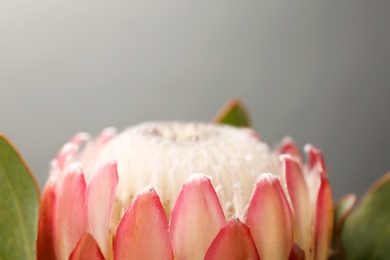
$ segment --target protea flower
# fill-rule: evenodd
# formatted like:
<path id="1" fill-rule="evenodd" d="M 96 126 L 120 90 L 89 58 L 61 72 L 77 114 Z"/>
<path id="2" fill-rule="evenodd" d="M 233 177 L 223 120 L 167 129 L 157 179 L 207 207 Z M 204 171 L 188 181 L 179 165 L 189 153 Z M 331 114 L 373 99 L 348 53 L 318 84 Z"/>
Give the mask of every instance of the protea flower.
<path id="1" fill-rule="evenodd" d="M 132 127 L 117 135 L 112 128 L 104 130 L 100 136 L 91 141 L 86 133 L 79 133 L 62 148 L 53 162 L 49 178 L 43 190 L 38 231 L 37 252 L 38 259 L 228 259 L 327 259 L 330 253 L 330 244 L 333 221 L 333 208 L 331 191 L 323 158 L 319 150 L 309 144 L 305 148 L 309 162 L 305 165 L 298 149 L 291 139 L 285 139 L 277 149 L 271 150 L 251 129 L 212 124 L 171 122 L 151 122 Z"/>

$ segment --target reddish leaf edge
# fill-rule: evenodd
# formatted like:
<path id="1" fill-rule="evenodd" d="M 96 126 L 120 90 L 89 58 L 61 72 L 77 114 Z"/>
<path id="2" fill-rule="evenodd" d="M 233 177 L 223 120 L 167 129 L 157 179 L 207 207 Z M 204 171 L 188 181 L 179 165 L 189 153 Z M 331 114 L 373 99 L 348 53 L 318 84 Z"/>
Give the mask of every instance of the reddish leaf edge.
<path id="1" fill-rule="evenodd" d="M 1 133 L 0 134 L 0 138 L 4 139 L 12 148 L 15 152 L 26 169 L 30 176 L 35 186 L 37 192 L 38 198 L 38 207 L 40 204 L 40 200 L 41 194 L 39 186 L 35 176 L 28 165 L 19 151 L 16 147 L 9 139 L 5 134 Z"/>
<path id="2" fill-rule="evenodd" d="M 238 107 L 242 109 L 248 117 L 248 124 L 250 128 L 252 125 L 252 121 L 249 115 L 248 109 L 246 107 L 238 98 L 234 98 L 232 99 L 231 99 L 226 103 L 224 105 L 217 113 L 212 122 L 215 123 L 219 124 L 227 114 L 235 108 Z"/>
<path id="3" fill-rule="evenodd" d="M 367 191 L 362 197 L 359 202 L 355 208 L 358 208 L 368 197 L 379 189 L 386 183 L 390 181 L 390 171 L 389 171 L 382 176 L 376 181 L 375 181 Z"/>
<path id="4" fill-rule="evenodd" d="M 329 259 L 334 260 L 345 259 L 345 252 L 343 244 L 341 238 L 341 236 L 343 232 L 343 227 L 347 219 L 374 193 L 378 190 L 384 185 L 388 182 L 390 181 L 390 170 L 386 173 L 377 180 L 371 186 L 359 200 L 359 202 L 354 201 L 354 205 L 343 215 L 339 222 L 343 222 L 341 224 L 341 229 L 334 232 L 339 232 L 340 233 L 335 235 L 339 235 L 339 246 L 341 246 L 342 247 L 338 250 L 334 250 L 331 255 Z M 352 196 L 352 194 L 348 194 L 342 197 L 343 198 L 344 198 L 348 196 Z M 339 223 L 335 223 L 337 224 L 337 228 L 339 228 Z"/>

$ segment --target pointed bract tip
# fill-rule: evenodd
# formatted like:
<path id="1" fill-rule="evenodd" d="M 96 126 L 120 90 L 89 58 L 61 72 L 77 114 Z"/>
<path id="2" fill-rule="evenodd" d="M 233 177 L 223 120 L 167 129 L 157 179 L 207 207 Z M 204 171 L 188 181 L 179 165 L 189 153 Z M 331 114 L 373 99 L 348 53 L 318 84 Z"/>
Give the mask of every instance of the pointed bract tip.
<path id="1" fill-rule="evenodd" d="M 315 170 L 321 172 L 322 172 L 326 175 L 327 175 L 327 171 L 323 155 L 320 149 L 311 144 L 306 144 L 304 147 L 305 153 L 307 154 L 309 169 L 311 170 Z"/>
<path id="2" fill-rule="evenodd" d="M 203 259 L 208 248 L 220 229 L 225 223 L 225 217 L 217 195 L 213 187 L 209 178 L 203 174 L 193 174 L 186 183 L 185 182 L 180 191 L 175 204 L 171 212 L 171 217 L 170 228 L 172 244 L 177 259 L 191 258 L 198 259 Z"/>
<path id="3" fill-rule="evenodd" d="M 281 144 L 282 142 L 282 144 L 287 143 L 294 143 L 293 138 L 289 136 L 285 136 L 282 140 Z"/>
<path id="4" fill-rule="evenodd" d="M 250 232 L 249 228 L 237 218 L 233 217 L 222 227 L 208 249 L 204 259 L 224 259 L 228 260 L 243 259 L 252 259 L 250 260 L 260 259 L 257 250 Z"/>
<path id="5" fill-rule="evenodd" d="M 282 188 L 278 177 L 268 173 L 269 174 L 262 174 L 256 185 L 251 197 L 248 207 L 246 220 L 246 224 L 250 229 L 254 241 L 261 259 L 287 259 L 291 249 L 293 241 L 293 228 L 292 213 Z"/>
<path id="6" fill-rule="evenodd" d="M 257 185 L 259 185 L 260 182 L 265 182 L 269 184 L 270 185 L 272 185 L 275 181 L 279 181 L 279 178 L 276 176 L 270 173 L 262 173 L 259 178 L 256 184 Z"/>
<path id="7" fill-rule="evenodd" d="M 309 153 L 310 150 L 314 148 L 315 147 L 311 144 L 309 143 L 304 145 L 304 149 L 305 153 Z"/>
<path id="8" fill-rule="evenodd" d="M 294 160 L 292 156 L 289 154 L 280 154 L 278 157 L 281 162 L 285 162 L 287 161 Z"/>
<path id="9" fill-rule="evenodd" d="M 75 143 L 73 144 L 79 145 L 83 142 L 88 141 L 90 139 L 90 135 L 88 133 L 84 132 L 81 132 L 75 135 L 75 136 L 71 138 L 70 143 Z"/>
<path id="10" fill-rule="evenodd" d="M 83 171 L 81 167 L 81 163 L 71 163 L 67 169 L 67 174 L 83 174 Z"/>
<path id="11" fill-rule="evenodd" d="M 109 136 L 114 135 L 117 133 L 117 129 L 114 127 L 108 127 L 104 129 L 103 130 L 101 133 L 101 135 L 111 135 Z"/>
<path id="12" fill-rule="evenodd" d="M 200 183 L 206 181 L 210 181 L 210 177 L 209 177 L 206 175 L 202 173 L 195 173 L 191 175 L 188 179 L 186 183 L 191 182 L 195 182 Z"/>
<path id="13" fill-rule="evenodd" d="M 109 160 L 99 167 L 99 170 L 103 170 L 101 169 L 106 168 L 108 167 L 117 169 L 117 161 L 115 160 Z"/>
<path id="14" fill-rule="evenodd" d="M 116 136 L 117 132 L 117 130 L 113 127 L 107 127 L 109 128 L 105 128 L 100 134 L 96 141 L 99 145 L 104 145 L 108 142 L 114 137 Z"/>
<path id="15" fill-rule="evenodd" d="M 145 187 L 136 195 L 138 196 L 143 195 L 150 194 L 154 195 L 157 194 L 155 190 L 152 185 L 149 185 Z"/>

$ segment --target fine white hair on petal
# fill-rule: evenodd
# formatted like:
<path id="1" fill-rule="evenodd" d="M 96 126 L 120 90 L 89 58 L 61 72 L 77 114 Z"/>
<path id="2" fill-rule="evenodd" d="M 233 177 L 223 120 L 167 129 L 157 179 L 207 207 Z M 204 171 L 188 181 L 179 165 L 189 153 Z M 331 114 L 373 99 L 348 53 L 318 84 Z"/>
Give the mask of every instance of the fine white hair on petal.
<path id="1" fill-rule="evenodd" d="M 203 180 L 201 179 L 211 179 L 211 178 L 202 173 L 193 173 L 188 179 L 188 181 L 191 181 L 199 183 Z"/>
<path id="2" fill-rule="evenodd" d="M 309 149 L 312 149 L 313 145 L 311 144 L 306 144 L 305 143 L 304 148 L 305 153 L 307 153 L 311 150 Z"/>
<path id="3" fill-rule="evenodd" d="M 82 171 L 82 169 L 81 171 L 82 167 L 81 163 L 77 162 L 72 162 L 72 164 L 71 162 L 67 168 L 67 172 L 66 170 L 67 173 L 72 173 Z"/>
<path id="4" fill-rule="evenodd" d="M 115 136 L 102 146 L 87 145 L 86 151 L 87 155 L 80 154 L 87 183 L 99 166 L 110 160 L 116 160 L 118 167 L 119 182 L 117 192 L 117 198 L 127 207 L 136 195 L 148 185 L 152 185 L 159 196 L 166 212 L 170 212 L 175 202 L 182 185 L 190 178 L 195 178 L 194 173 L 202 173 L 210 179 L 218 195 L 226 217 L 243 216 L 256 182 L 261 173 L 268 172 L 280 177 L 283 183 L 281 164 L 277 155 L 271 151 L 267 145 L 256 138 L 246 129 L 214 124 L 173 122 L 150 122 L 131 127 Z"/>
<path id="5" fill-rule="evenodd" d="M 75 149 L 76 148 L 76 144 L 71 142 L 66 143 L 62 148 L 61 147 L 60 154 L 64 154 L 69 152 Z"/>
<path id="6" fill-rule="evenodd" d="M 292 156 L 288 154 L 283 154 L 279 155 L 279 160 L 282 161 L 286 158 L 290 158 L 290 159 L 294 160 Z"/>
<path id="7" fill-rule="evenodd" d="M 147 186 L 141 190 L 138 194 L 146 194 L 151 193 L 155 190 L 154 189 L 152 185 L 149 185 Z"/>
<path id="8" fill-rule="evenodd" d="M 262 173 L 260 176 L 260 180 L 265 180 L 269 185 L 273 185 L 271 184 L 274 183 L 276 179 L 280 179 L 278 177 L 270 173 Z"/>

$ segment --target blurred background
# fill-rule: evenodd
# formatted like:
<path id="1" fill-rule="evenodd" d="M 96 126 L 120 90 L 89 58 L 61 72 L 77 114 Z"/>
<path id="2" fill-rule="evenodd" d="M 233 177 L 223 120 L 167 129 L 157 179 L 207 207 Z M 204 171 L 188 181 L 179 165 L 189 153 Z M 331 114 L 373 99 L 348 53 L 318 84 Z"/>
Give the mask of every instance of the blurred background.
<path id="1" fill-rule="evenodd" d="M 338 0 L 309 1 L 251 0 L 180 1 L 172 0 L 82 1 L 15 0 L 0 2 L 0 130 L 12 140 L 33 170 L 42 187 L 47 176 L 50 161 L 66 141 L 80 130 L 96 135 L 107 126 L 115 126 L 118 130 L 147 120 L 194 120 L 209 121 L 226 101 L 233 97 L 240 98 L 251 112 L 255 128 L 272 147 L 287 135 L 292 136 L 300 146 L 311 143 L 321 148 L 324 154 L 336 198 L 348 192 L 355 192 L 361 195 L 373 182 L 390 169 L 390 1 Z"/>

